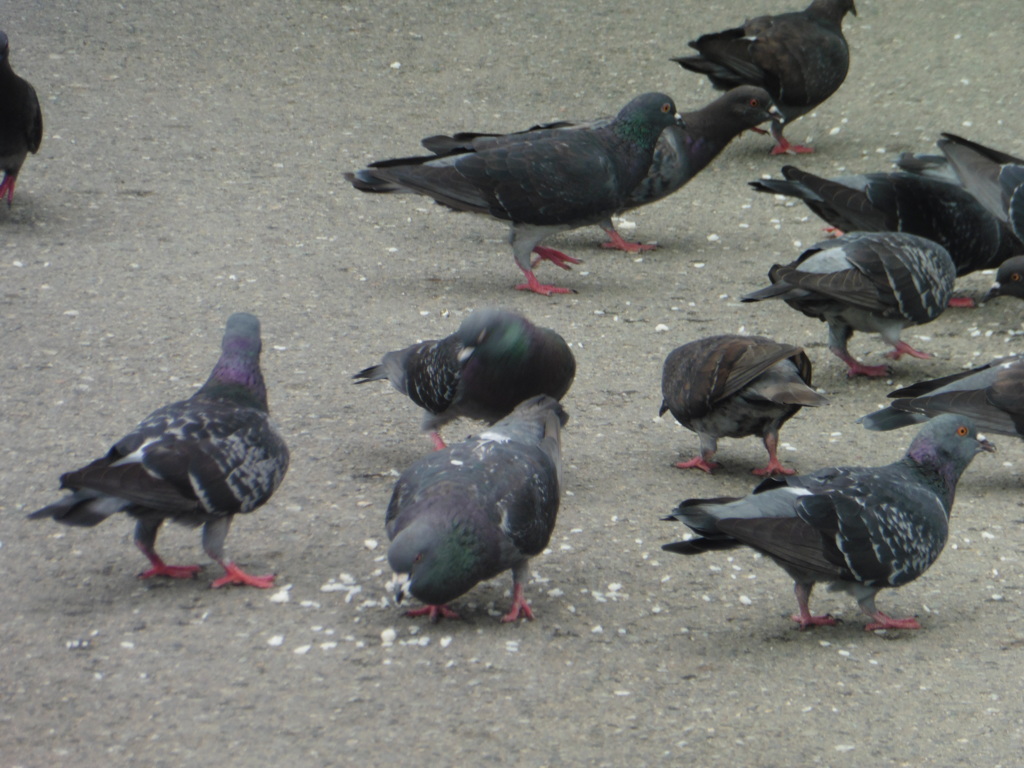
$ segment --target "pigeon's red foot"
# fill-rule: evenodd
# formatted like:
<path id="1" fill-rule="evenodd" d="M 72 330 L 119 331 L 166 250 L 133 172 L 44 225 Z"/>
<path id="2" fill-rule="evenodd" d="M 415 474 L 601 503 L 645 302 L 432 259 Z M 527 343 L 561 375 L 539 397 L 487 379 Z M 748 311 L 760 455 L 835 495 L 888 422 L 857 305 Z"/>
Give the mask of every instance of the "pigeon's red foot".
<path id="1" fill-rule="evenodd" d="M 752 473 L 758 476 L 788 475 L 795 475 L 797 471 L 784 467 L 777 458 L 772 458 L 766 466 L 762 468 L 756 468 L 752 470 Z"/>
<path id="2" fill-rule="evenodd" d="M 701 456 L 699 456 L 687 461 L 674 462 L 673 466 L 680 469 L 685 469 L 696 468 L 711 474 L 713 470 L 721 467 L 722 465 L 716 462 L 710 461 Z"/>
<path id="3" fill-rule="evenodd" d="M 523 270 L 528 282 L 524 284 L 515 285 L 516 290 L 520 290 L 531 291 L 545 296 L 549 296 L 553 294 L 559 294 L 576 293 L 573 289 L 559 287 L 540 283 L 532 272 Z"/>
<path id="4" fill-rule="evenodd" d="M 657 248 L 657 244 L 652 243 L 648 244 L 628 241 L 623 238 L 615 229 L 606 231 L 611 241 L 600 244 L 605 248 L 620 250 L 631 253 L 653 250 Z"/>
<path id="5" fill-rule="evenodd" d="M 811 154 L 815 152 L 814 148 L 802 145 L 797 145 L 791 144 L 784 139 L 779 139 L 779 143 L 771 150 L 771 155 L 788 154 Z"/>
<path id="6" fill-rule="evenodd" d="M 439 432 L 435 431 L 431 432 L 430 436 L 434 446 L 434 450 L 437 451 L 443 450 L 447 448 L 446 444 L 441 436 Z"/>
<path id="7" fill-rule="evenodd" d="M 954 296 L 949 299 L 947 306 L 953 308 L 974 308 L 978 305 L 973 298 L 968 296 Z"/>
<path id="8" fill-rule="evenodd" d="M 193 578 L 201 569 L 200 565 L 181 566 L 167 565 L 158 559 L 158 562 L 154 562 L 153 567 L 139 574 L 137 578 L 146 579 L 158 576 L 162 576 L 177 579 Z"/>
<path id="9" fill-rule="evenodd" d="M 899 341 L 894 345 L 894 349 L 886 354 L 885 357 L 895 360 L 899 360 L 903 354 L 906 354 L 919 359 L 930 359 L 933 357 L 931 354 L 918 351 L 903 341 Z"/>
<path id="10" fill-rule="evenodd" d="M 247 585 L 263 589 L 270 588 L 274 583 L 275 575 L 271 574 L 263 576 L 253 576 L 244 572 L 232 562 L 222 563 L 226 574 L 224 577 L 216 580 L 211 584 L 211 588 L 219 588 L 226 585 Z"/>
<path id="11" fill-rule="evenodd" d="M 791 619 L 799 625 L 798 629 L 803 630 L 815 626 L 832 626 L 841 622 L 828 614 L 816 616 L 808 612 L 804 614 L 792 614 Z"/>
<path id="12" fill-rule="evenodd" d="M 12 204 L 16 178 L 6 175 L 0 183 L 0 201 L 6 196 L 9 208 Z"/>
<path id="13" fill-rule="evenodd" d="M 459 620 L 462 617 L 455 611 L 446 605 L 430 605 L 417 609 L 411 609 L 406 612 L 404 616 L 411 617 L 428 616 L 431 623 L 437 623 L 442 618 Z"/>
<path id="14" fill-rule="evenodd" d="M 822 229 L 831 238 L 837 238 L 841 237 L 845 234 L 843 230 L 837 227 L 828 226 Z"/>
<path id="15" fill-rule="evenodd" d="M 902 619 L 895 619 L 879 611 L 871 615 L 875 621 L 865 625 L 865 631 L 872 631 L 882 629 L 901 629 L 916 630 L 921 628 L 919 622 L 913 617 Z"/>
<path id="16" fill-rule="evenodd" d="M 847 377 L 852 378 L 856 376 L 861 375 L 871 378 L 881 378 L 891 375 L 891 368 L 887 365 L 870 366 L 857 362 L 848 366 Z"/>
<path id="17" fill-rule="evenodd" d="M 538 255 L 538 259 L 531 264 L 531 268 L 536 268 L 537 264 L 544 260 L 550 261 L 557 266 L 565 270 L 571 270 L 571 264 L 582 264 L 582 260 L 571 257 L 564 253 L 555 249 L 542 246 L 536 246 L 532 251 Z"/>
<path id="18" fill-rule="evenodd" d="M 525 618 L 532 621 L 534 618 L 532 611 L 524 597 L 522 584 L 515 584 L 513 592 L 513 601 L 510 610 L 501 619 L 501 623 L 515 622 L 520 617 L 520 613 Z"/>

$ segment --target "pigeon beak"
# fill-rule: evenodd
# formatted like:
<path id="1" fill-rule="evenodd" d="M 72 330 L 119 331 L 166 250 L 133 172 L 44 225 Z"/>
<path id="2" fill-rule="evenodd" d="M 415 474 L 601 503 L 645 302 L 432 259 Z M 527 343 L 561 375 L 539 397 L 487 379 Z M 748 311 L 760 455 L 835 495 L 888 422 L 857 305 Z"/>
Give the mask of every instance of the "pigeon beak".
<path id="1" fill-rule="evenodd" d="M 981 303 L 985 303 L 996 297 L 1000 295 L 1001 289 L 1001 285 L 999 282 L 995 282 L 991 287 L 989 291 L 981 298 Z"/>
<path id="2" fill-rule="evenodd" d="M 392 583 L 394 591 L 393 593 L 396 604 L 401 605 L 404 598 L 411 596 L 410 587 L 410 574 L 396 574 Z"/>
<path id="3" fill-rule="evenodd" d="M 774 120 L 780 123 L 785 123 L 785 117 L 777 107 L 773 104 L 767 109 L 768 115 L 771 115 Z"/>
<path id="4" fill-rule="evenodd" d="M 687 124 L 683 121 L 681 114 L 677 112 L 674 116 L 675 124 L 679 127 L 685 129 Z"/>
<path id="5" fill-rule="evenodd" d="M 984 435 L 978 434 L 977 438 L 979 446 L 979 450 L 991 453 L 995 453 L 996 449 L 995 445 L 990 442 L 986 439 Z"/>

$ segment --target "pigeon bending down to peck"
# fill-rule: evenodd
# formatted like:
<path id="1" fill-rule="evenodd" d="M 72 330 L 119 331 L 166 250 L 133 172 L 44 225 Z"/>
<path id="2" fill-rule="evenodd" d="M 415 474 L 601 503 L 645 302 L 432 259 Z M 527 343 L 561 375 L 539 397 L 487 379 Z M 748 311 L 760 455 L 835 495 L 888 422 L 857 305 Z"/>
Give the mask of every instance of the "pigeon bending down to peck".
<path id="1" fill-rule="evenodd" d="M 345 178 L 358 190 L 377 193 L 408 192 L 425 195 L 455 210 L 485 214 L 510 223 L 513 255 L 528 282 L 515 287 L 545 295 L 569 293 L 570 289 L 541 284 L 533 273 L 532 252 L 566 269 L 579 261 L 539 243 L 553 234 L 604 221 L 627 205 L 630 193 L 648 174 L 659 137 L 666 127 L 683 124 L 670 97 L 659 93 L 647 93 L 632 100 L 608 123 L 587 129 L 547 132 L 531 139 L 499 144 L 478 151 L 441 156 L 435 155 L 378 162 Z"/>
<path id="2" fill-rule="evenodd" d="M 459 618 L 447 604 L 476 585 L 511 568 L 513 577 L 513 604 L 501 620 L 505 623 L 534 616 L 522 593 L 529 573 L 529 559 L 544 550 L 554 529 L 561 493 L 560 431 L 568 417 L 556 399 L 542 395 L 523 402 L 507 417 L 479 435 L 422 458 L 402 473 L 396 484 L 386 514 L 386 531 L 391 542 L 387 555 L 390 566 L 400 576 L 395 594 L 396 602 L 412 595 L 427 604 L 425 608 L 409 611 L 409 616 L 428 615 L 433 622 L 442 617 Z"/>
<path id="3" fill-rule="evenodd" d="M 679 423 L 698 434 L 700 441 L 700 455 L 688 461 L 675 463 L 678 468 L 697 468 L 707 472 L 720 466 L 712 460 L 720 437 L 761 436 L 769 456 L 769 465 L 752 471 L 757 475 L 794 474 L 794 470 L 783 467 L 777 456 L 779 428 L 804 406 L 826 405 L 829 401 L 811 387 L 811 362 L 802 348 L 756 336 L 722 335 L 695 340 L 674 350 L 665 359 L 662 378 L 663 401 L 659 414 L 670 411 Z"/>
<path id="4" fill-rule="evenodd" d="M 652 162 L 646 176 L 630 193 L 623 208 L 628 210 L 658 201 L 679 190 L 705 168 L 741 132 L 781 116 L 765 89 L 755 86 L 740 86 L 729 91 L 701 109 L 681 114 L 684 126 L 670 125 L 663 130 L 656 145 Z M 488 148 L 528 140 L 534 140 L 544 135 L 559 135 L 553 131 L 592 129 L 610 122 L 611 117 L 585 123 L 559 122 L 536 126 L 529 130 L 508 134 L 458 133 L 450 136 L 442 135 L 428 137 L 421 142 L 429 150 L 440 156 L 482 151 Z M 602 246 L 632 252 L 652 250 L 657 244 L 628 242 L 617 232 L 610 216 L 598 223 L 611 239 Z"/>
<path id="5" fill-rule="evenodd" d="M 890 375 L 889 366 L 867 366 L 853 358 L 848 349 L 848 341 L 855 330 L 878 333 L 895 349 L 886 355 L 896 361 L 904 354 L 924 359 L 931 356 L 914 349 L 899 338 L 903 328 L 926 323 L 936 319 L 946 307 L 952 292 L 955 270 L 948 252 L 941 246 L 927 239 L 902 233 L 855 233 L 815 244 L 789 265 L 774 265 L 768 273 L 773 285 L 742 297 L 745 302 L 780 299 L 806 315 L 828 322 L 830 350 L 848 366 L 848 376 L 861 375 L 877 377 Z"/>
<path id="6" fill-rule="evenodd" d="M 799 611 L 793 618 L 801 628 L 837 623 L 831 616 L 813 616 L 808 608 L 810 595 L 815 582 L 831 582 L 831 588 L 848 592 L 857 600 L 861 611 L 873 619 L 864 629 L 920 629 L 915 618 L 894 619 L 877 609 L 874 598 L 882 588 L 903 586 L 922 575 L 937 559 L 947 541 L 949 517 L 958 480 L 977 453 L 996 449 L 978 434 L 970 420 L 956 415 L 943 415 L 924 425 L 901 460 L 886 466 L 825 468 L 807 475 L 766 479 L 745 498 L 693 499 L 682 502 L 666 520 L 682 521 L 700 537 L 664 545 L 663 550 L 689 555 L 747 545 L 769 556 L 793 578 Z"/>
<path id="7" fill-rule="evenodd" d="M 61 477 L 61 486 L 73 493 L 29 515 L 30 519 L 51 518 L 65 525 L 93 527 L 118 511 L 136 518 L 135 544 L 153 565 L 139 577 L 192 578 L 201 566 L 167 566 L 154 549 L 159 528 L 165 519 L 191 526 L 203 525 L 203 547 L 207 554 L 224 568 L 226 575 L 211 584 L 216 588 L 230 583 L 270 588 L 275 576 L 251 576 L 225 557 L 224 542 L 234 515 L 249 513 L 267 502 L 285 476 L 290 457 L 286 444 L 269 418 L 266 389 L 259 363 L 261 344 L 259 320 L 251 314 L 237 313 L 228 318 L 221 356 L 205 384 L 187 400 L 176 402 L 154 411 L 99 460 Z"/>
<path id="8" fill-rule="evenodd" d="M 998 267 L 994 284 L 982 299 L 983 303 L 999 296 L 1009 296 L 1024 299 L 1024 255 L 1009 258 Z"/>
<path id="9" fill-rule="evenodd" d="M 574 356 L 563 338 L 553 330 L 536 326 L 517 312 L 487 308 L 475 311 L 465 319 L 457 331 L 444 339 L 425 341 L 385 354 L 380 364 L 366 368 L 353 376 L 360 383 L 385 379 L 425 410 L 421 430 L 429 432 L 437 450 L 446 447 L 439 431 L 442 426 L 460 416 L 494 422 L 508 415 L 522 401 L 536 395 L 544 394 L 560 400 L 572 385 L 576 367 Z"/>
<path id="10" fill-rule="evenodd" d="M 958 277 L 980 270 L 995 268 L 1013 255 L 1024 251 L 1024 247 L 1005 222 L 991 212 L 965 188 L 927 176 L 908 173 L 877 173 L 826 179 L 792 166 L 781 168 L 785 180 L 762 179 L 749 183 L 758 191 L 785 195 L 802 200 L 810 210 L 834 228 L 845 231 L 880 232 L 901 232 L 927 238 L 944 247 L 952 258 Z"/>
<path id="11" fill-rule="evenodd" d="M 970 418 L 979 428 L 987 432 L 1024 438 L 1024 356 L 1015 356 L 993 361 L 985 365 L 937 379 L 919 382 L 892 392 L 889 397 L 894 398 L 889 406 L 858 419 L 868 430 L 885 431 L 923 422 L 940 414 L 949 413 Z"/>
<path id="12" fill-rule="evenodd" d="M 0 30 L 0 170 L 4 174 L 0 186 L 0 201 L 6 196 L 9 207 L 12 202 L 17 177 L 29 152 L 36 153 L 41 145 L 43 126 L 42 115 L 36 93 L 32 85 L 13 72 L 9 58 L 9 40 L 4 32 Z"/>
<path id="13" fill-rule="evenodd" d="M 746 84 L 765 88 L 783 116 L 772 121 L 771 132 L 777 143 L 771 154 L 814 152 L 808 147 L 790 144 L 783 135 L 783 126 L 805 114 L 831 96 L 844 83 L 849 67 L 849 49 L 842 31 L 842 22 L 847 13 L 857 14 L 853 0 L 814 0 L 805 10 L 749 19 L 742 26 L 702 36 L 688 45 L 699 54 L 672 59 L 686 69 L 707 76 L 716 89 L 725 90 Z"/>

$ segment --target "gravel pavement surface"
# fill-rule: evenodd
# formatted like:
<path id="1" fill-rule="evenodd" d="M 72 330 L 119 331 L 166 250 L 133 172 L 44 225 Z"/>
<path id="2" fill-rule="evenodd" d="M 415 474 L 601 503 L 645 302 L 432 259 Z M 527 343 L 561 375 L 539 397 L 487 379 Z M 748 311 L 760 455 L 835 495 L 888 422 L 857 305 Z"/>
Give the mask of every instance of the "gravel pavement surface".
<path id="1" fill-rule="evenodd" d="M 766 284 L 767 269 L 823 237 L 822 224 L 802 206 L 754 192 L 745 184 L 790 162 L 826 176 L 888 169 L 898 151 L 930 151 L 943 130 L 1024 156 L 1021 21 L 1015 4 L 990 0 L 862 0 L 844 26 L 853 53 L 850 75 L 838 94 L 785 132 L 818 152 L 800 159 L 771 157 L 768 137 L 744 134 L 681 193 L 629 214 L 624 234 L 662 246 L 640 256 L 604 251 L 596 226 L 554 237 L 550 244 L 586 261 L 568 273 L 541 265 L 538 277 L 579 291 L 550 298 L 520 293 L 504 224 L 438 207 L 423 197 L 360 195 L 341 176 L 373 160 L 419 153 L 420 137 L 455 130 L 516 130 L 544 120 L 603 116 L 643 91 L 665 90 L 687 111 L 716 97 L 707 82 L 670 62 L 697 34 L 723 29 L 750 15 L 794 8 L 787 2 L 468 2 L 141 2 L 4 0 L 0 24 L 10 37 L 13 67 L 37 88 L 46 120 L 42 148 L 24 164 L 12 208 L 0 208 L 0 766 L 384 766 L 388 765 L 1017 766 L 1024 764 L 1024 495 L 1024 441 L 994 436 L 1000 452 L 978 457 L 961 482 L 945 554 L 921 580 L 878 597 L 882 611 L 920 617 L 922 630 L 868 633 L 852 598 L 818 589 L 811 607 L 844 618 L 840 626 L 794 631 L 792 584 L 775 564 L 744 549 L 684 559 L 659 550 L 684 531 L 659 519 L 683 498 L 747 493 L 765 453 L 758 439 L 722 440 L 714 476 L 670 466 L 697 449 L 697 436 L 658 416 L 662 360 L 676 346 L 704 335 L 744 331 L 806 346 L 831 407 L 802 411 L 782 430 L 782 460 L 804 472 L 824 465 L 889 463 L 903 453 L 912 432 L 869 433 L 853 422 L 894 388 L 1022 350 L 1022 302 L 1002 298 L 976 310 L 952 310 L 904 338 L 936 357 L 898 361 L 891 380 L 851 380 L 825 346 L 826 326 L 774 302 L 743 306 L 735 298 Z M 517 309 L 566 337 L 579 361 L 563 443 L 567 490 L 549 550 L 535 560 L 528 592 L 537 620 L 500 625 L 512 584 L 507 573 L 455 601 L 465 619 L 431 624 L 405 617 L 389 598 L 383 514 L 397 473 L 431 448 L 414 405 L 381 383 L 355 387 L 350 376 L 393 348 L 451 333 L 470 310 L 491 304 Z M 271 409 L 293 452 L 290 472 L 270 504 L 235 521 L 227 550 L 250 573 L 277 572 L 275 589 L 208 589 L 220 570 L 203 555 L 197 531 L 172 525 L 159 540 L 167 561 L 207 565 L 195 581 L 136 580 L 144 565 L 124 515 L 88 530 L 24 518 L 58 496 L 58 475 L 97 457 L 152 409 L 190 394 L 210 373 L 228 314 L 249 310 L 261 317 Z M 887 349 L 878 337 L 856 335 L 852 352 L 874 364 Z M 958 289 L 980 295 L 993 277 L 979 273 L 959 281 Z M 444 429 L 450 441 L 480 428 L 463 420 Z"/>

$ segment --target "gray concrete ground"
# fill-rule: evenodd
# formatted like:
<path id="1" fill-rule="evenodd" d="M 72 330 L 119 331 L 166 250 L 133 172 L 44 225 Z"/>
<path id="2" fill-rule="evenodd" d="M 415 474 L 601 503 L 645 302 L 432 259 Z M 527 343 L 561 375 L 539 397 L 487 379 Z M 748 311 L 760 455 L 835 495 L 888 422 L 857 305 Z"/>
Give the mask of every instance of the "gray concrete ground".
<path id="1" fill-rule="evenodd" d="M 383 765 L 1015 766 L 1024 762 L 1022 442 L 998 438 L 999 454 L 981 456 L 962 481 L 946 553 L 922 580 L 878 598 L 884 611 L 921 617 L 921 631 L 868 634 L 850 598 L 820 590 L 812 605 L 846 619 L 839 627 L 793 631 L 791 584 L 774 564 L 745 550 L 683 560 L 658 549 L 682 531 L 658 519 L 683 497 L 745 493 L 764 451 L 757 440 L 722 441 L 723 470 L 711 476 L 670 467 L 696 449 L 696 436 L 657 416 L 661 362 L 672 348 L 699 336 L 741 330 L 806 345 L 831 407 L 798 415 L 782 432 L 784 460 L 798 468 L 895 460 L 911 434 L 869 434 L 853 422 L 895 387 L 1021 349 L 1021 304 L 1003 299 L 976 310 L 955 310 L 905 336 L 936 359 L 900 361 L 891 381 L 850 381 L 825 346 L 825 326 L 777 304 L 740 305 L 735 298 L 765 283 L 767 269 L 822 237 L 821 223 L 799 208 L 751 191 L 744 182 L 779 170 L 766 138 L 746 134 L 679 195 L 630 214 L 635 236 L 663 246 L 641 258 L 604 251 L 593 227 L 551 241 L 586 262 L 571 273 L 540 272 L 579 293 L 550 299 L 520 293 L 503 225 L 411 198 L 358 195 L 341 176 L 371 160 L 417 152 L 420 137 L 445 130 L 516 130 L 541 120 L 606 115 L 643 90 L 664 90 L 690 110 L 715 97 L 707 83 L 670 62 L 692 38 L 750 15 L 793 7 L 783 2 L 405 2 L 128 3 L 6 0 L 0 23 L 11 39 L 13 66 L 38 89 L 46 120 L 43 146 L 23 169 L 13 208 L 0 211 L 0 457 L 0 766 Z M 405 618 L 388 600 L 383 515 L 395 474 L 430 448 L 413 405 L 381 385 L 352 386 L 350 375 L 392 348 L 451 332 L 472 307 L 513 307 L 566 336 L 580 363 L 563 442 L 568 489 L 549 551 L 537 558 L 528 592 L 538 619 L 513 626 L 498 623 L 512 584 L 505 575 L 457 601 L 465 620 L 432 625 Z M 215 565 L 193 582 L 137 581 L 142 566 L 126 517 L 87 531 L 23 519 L 56 496 L 59 474 L 96 457 L 150 410 L 191 393 L 215 361 L 225 318 L 242 309 L 261 316 L 272 410 L 293 448 L 291 472 L 270 504 L 234 525 L 228 550 L 252 572 L 276 571 L 280 588 L 208 590 Z M 823 174 L 885 170 L 898 150 L 928 151 L 941 131 L 952 131 L 1021 155 L 1020 23 L 1012 3 L 860 0 L 860 15 L 845 22 L 854 62 L 842 91 L 787 132 L 819 150 L 797 164 Z M 169 562 L 206 562 L 195 531 L 174 526 L 159 541 Z M 875 363 L 886 349 L 878 338 L 857 336 L 853 351 Z M 992 276 L 973 275 L 960 288 L 980 293 Z M 454 440 L 478 427 L 463 421 L 445 431 Z"/>

